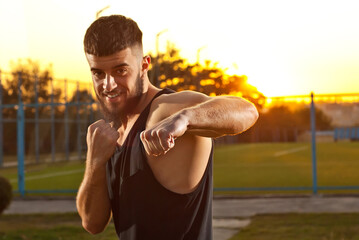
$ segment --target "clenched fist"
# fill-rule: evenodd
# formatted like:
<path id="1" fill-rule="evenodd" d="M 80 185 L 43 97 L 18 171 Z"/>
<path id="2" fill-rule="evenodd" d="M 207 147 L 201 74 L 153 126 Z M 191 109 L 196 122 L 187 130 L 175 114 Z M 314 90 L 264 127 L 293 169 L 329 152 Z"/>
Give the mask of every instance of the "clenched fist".
<path id="1" fill-rule="evenodd" d="M 117 141 L 119 137 L 118 131 L 112 127 L 110 123 L 107 123 L 103 120 L 99 120 L 92 124 L 88 127 L 87 138 L 88 153 L 87 159 L 91 161 L 91 165 L 94 167 L 100 166 L 104 166 L 111 157 L 115 151 L 117 145 Z"/>
<path id="2" fill-rule="evenodd" d="M 187 131 L 188 121 L 183 115 L 179 114 L 175 114 L 161 121 L 153 126 L 149 129 L 142 132 L 140 136 L 145 149 L 148 155 L 159 156 L 167 153 L 171 149 L 175 146 L 175 139 L 183 135 Z"/>

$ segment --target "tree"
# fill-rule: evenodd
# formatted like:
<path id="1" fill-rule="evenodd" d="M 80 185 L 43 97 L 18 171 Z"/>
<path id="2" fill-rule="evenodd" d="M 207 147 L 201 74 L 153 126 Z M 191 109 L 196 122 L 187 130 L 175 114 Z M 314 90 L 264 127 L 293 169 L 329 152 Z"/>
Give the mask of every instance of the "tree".
<path id="1" fill-rule="evenodd" d="M 181 57 L 178 50 L 173 44 L 168 43 L 166 53 L 160 54 L 158 58 L 152 57 L 153 61 L 152 68 L 149 74 L 153 83 L 162 88 L 167 87 L 176 91 L 191 90 L 195 90 L 211 96 L 220 95 L 239 95 L 253 102 L 258 108 L 262 108 L 265 98 L 266 97 L 254 87 L 247 82 L 247 76 L 244 75 L 240 76 L 234 75 L 230 76 L 217 66 L 218 63 L 212 63 L 211 61 L 207 60 L 204 67 L 197 63 L 191 64 Z M 157 77 L 158 82 L 154 80 L 156 77 L 156 72 L 154 71 L 156 67 L 160 69 Z"/>
<path id="2" fill-rule="evenodd" d="M 52 69 L 51 65 L 47 66 L 44 70 L 41 70 L 39 62 L 34 61 L 30 59 L 26 59 L 24 64 L 23 60 L 19 59 L 16 63 L 11 62 L 11 77 L 5 79 L 4 90 L 4 103 L 17 103 L 19 91 L 18 92 L 19 77 L 21 77 L 21 83 L 22 101 L 25 103 L 35 102 L 35 82 L 37 79 L 37 90 L 38 102 L 50 102 L 51 93 L 51 89 Z M 61 93 L 61 89 L 55 87 L 53 91 L 54 101 L 58 101 L 60 97 Z"/>
<path id="3" fill-rule="evenodd" d="M 311 116 L 310 109 L 311 108 L 307 107 L 306 108 L 302 108 L 298 110 L 295 112 L 296 118 L 296 124 L 306 129 L 310 129 L 311 127 L 311 121 L 310 123 Z M 332 129 L 331 119 L 321 110 L 317 107 L 315 112 L 316 126 L 316 130 L 322 131 L 324 130 L 328 130 Z"/>
<path id="4" fill-rule="evenodd" d="M 262 111 L 256 124 L 251 129 L 240 136 L 239 139 L 246 142 L 250 141 L 269 142 L 276 141 L 274 142 L 283 141 L 296 141 L 299 135 L 304 132 L 309 131 L 311 128 L 310 108 L 307 107 L 291 110 L 288 105 L 271 106 L 266 112 Z M 318 107 L 316 110 L 316 130 L 328 130 L 332 128 L 331 121 Z"/>
<path id="5" fill-rule="evenodd" d="M 21 99 L 24 104 L 39 102 L 40 103 L 51 102 L 51 98 L 55 102 L 60 102 L 61 89 L 51 85 L 52 73 L 51 64 L 44 69 L 41 69 L 39 63 L 30 59 L 22 60 L 20 59 L 16 62 L 10 62 L 11 74 L 6 76 L 3 86 L 3 102 L 6 104 L 18 104 L 19 98 L 19 80 L 21 77 L 21 83 L 20 87 L 21 91 Z M 4 152 L 9 154 L 10 153 L 16 153 L 16 138 L 12 136 L 16 136 L 16 123 L 6 123 L 8 127 L 4 127 L 4 135 L 7 139 L 4 139 Z M 50 137 L 48 132 L 41 131 L 45 129 L 49 129 L 49 123 L 42 123 L 41 128 L 40 133 L 48 137 L 40 139 L 42 140 L 43 147 L 48 152 L 50 142 L 48 138 Z M 25 142 L 30 143 L 33 136 L 34 122 L 27 122 L 25 126 Z M 3 109 L 3 118 L 17 119 L 17 107 L 12 108 L 7 108 Z M 51 112 L 48 107 L 38 107 L 38 113 L 40 118 L 50 118 Z M 24 110 L 26 119 L 35 119 L 35 107 L 25 107 Z M 61 110 L 55 107 L 55 115 L 61 115 Z M 31 144 L 25 144 L 25 150 L 28 151 Z M 35 81 L 37 89 L 37 95 L 35 89 Z"/>

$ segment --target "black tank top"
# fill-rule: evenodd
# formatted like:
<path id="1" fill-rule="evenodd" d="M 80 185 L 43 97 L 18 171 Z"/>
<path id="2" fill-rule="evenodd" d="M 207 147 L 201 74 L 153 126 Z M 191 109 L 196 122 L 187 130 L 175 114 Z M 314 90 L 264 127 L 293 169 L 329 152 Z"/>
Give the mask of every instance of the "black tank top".
<path id="1" fill-rule="evenodd" d="M 213 146 L 205 172 L 198 186 L 193 192 L 186 194 L 180 194 L 172 192 L 161 185 L 156 179 L 150 167 L 147 162 L 145 150 L 140 139 L 140 134 L 145 128 L 152 101 L 140 115 L 128 135 L 123 145 L 117 148 L 115 153 L 107 164 L 107 182 L 110 200 L 112 209 L 113 219 L 117 234 L 120 240 L 212 240 L 212 176 Z M 174 92 L 169 89 L 162 89 L 153 99 L 163 94 L 168 94 Z"/>

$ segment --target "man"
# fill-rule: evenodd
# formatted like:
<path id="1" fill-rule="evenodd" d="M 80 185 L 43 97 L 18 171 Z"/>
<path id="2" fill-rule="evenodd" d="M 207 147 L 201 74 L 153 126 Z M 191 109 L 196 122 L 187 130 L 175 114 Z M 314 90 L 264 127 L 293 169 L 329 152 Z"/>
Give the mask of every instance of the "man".
<path id="1" fill-rule="evenodd" d="M 161 90 L 150 84 L 147 74 L 151 60 L 149 56 L 143 56 L 142 43 L 142 33 L 134 21 L 123 16 L 115 15 L 97 19 L 87 30 L 84 40 L 84 47 L 87 60 L 90 66 L 95 91 L 105 119 L 96 122 L 89 126 L 87 136 L 88 149 L 85 174 L 77 196 L 77 207 L 82 220 L 83 227 L 92 234 L 103 232 L 112 216 L 118 236 L 121 240 L 134 239 L 189 239 L 204 240 L 212 239 L 212 166 L 213 144 L 211 138 L 243 132 L 254 124 L 258 116 L 256 108 L 245 99 L 234 97 L 209 97 L 200 93 L 189 91 L 175 93 L 168 89 Z"/>

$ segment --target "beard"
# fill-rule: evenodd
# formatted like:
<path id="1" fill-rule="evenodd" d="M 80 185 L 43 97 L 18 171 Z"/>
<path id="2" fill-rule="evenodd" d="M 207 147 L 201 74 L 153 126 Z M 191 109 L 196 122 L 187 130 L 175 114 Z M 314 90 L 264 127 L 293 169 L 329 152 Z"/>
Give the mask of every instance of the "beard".
<path id="1" fill-rule="evenodd" d="M 121 116 L 123 116 L 127 113 L 131 113 L 136 107 L 138 104 L 143 93 L 144 85 L 143 81 L 140 76 L 139 72 L 136 78 L 136 82 L 135 89 L 134 88 L 135 95 L 127 99 L 125 104 L 123 108 L 119 107 L 120 108 L 111 108 L 113 109 L 108 108 L 105 104 L 101 99 L 98 93 L 99 92 L 96 92 L 96 96 L 98 101 L 100 105 L 100 110 L 105 120 L 110 123 L 112 122 L 113 123 L 113 127 L 117 129 L 122 125 L 121 120 Z"/>

